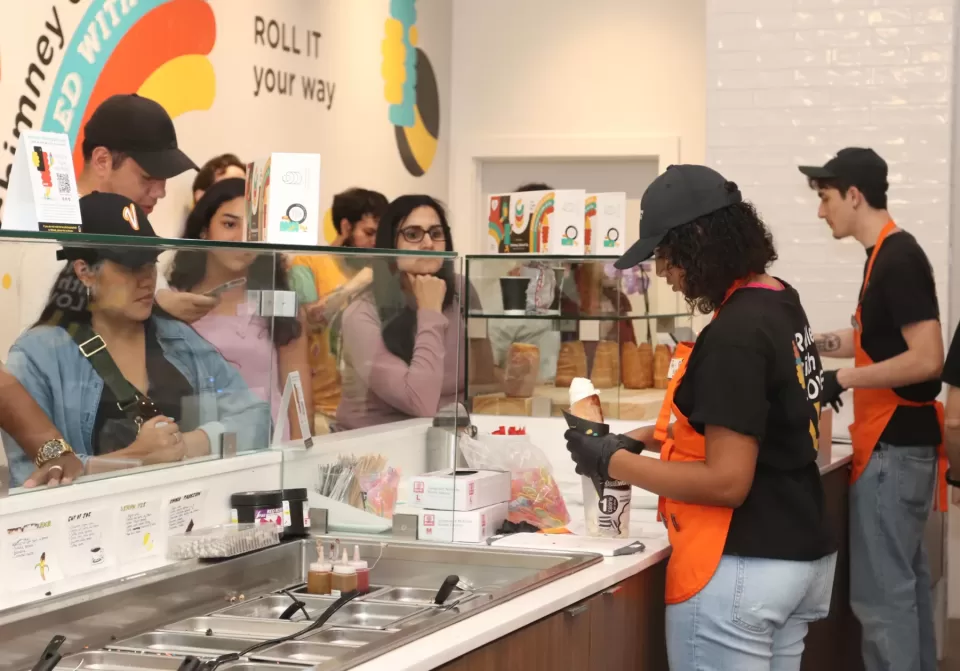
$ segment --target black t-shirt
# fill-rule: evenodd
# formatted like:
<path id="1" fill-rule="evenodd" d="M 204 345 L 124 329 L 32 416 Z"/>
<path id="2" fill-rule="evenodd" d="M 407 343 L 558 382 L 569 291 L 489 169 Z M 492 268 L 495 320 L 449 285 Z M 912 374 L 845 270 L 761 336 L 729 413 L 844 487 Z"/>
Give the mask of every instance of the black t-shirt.
<path id="1" fill-rule="evenodd" d="M 145 336 L 147 377 L 149 386 L 147 394 L 162 414 L 179 422 L 181 413 L 181 401 L 195 393 L 189 382 L 183 375 L 164 355 L 153 328 L 148 319 Z M 118 408 L 116 396 L 108 386 L 104 385 L 94 424 L 92 442 L 95 455 L 104 455 L 129 446 L 136 439 L 137 428 L 134 422 Z M 187 427 L 180 425 L 181 432 L 189 431 L 196 427 Z"/>
<path id="2" fill-rule="evenodd" d="M 939 309 L 933 272 L 927 256 L 914 237 L 907 232 L 901 231 L 887 237 L 880 249 L 875 260 L 868 287 L 863 295 L 861 313 L 863 327 L 862 346 L 873 361 L 878 362 L 892 358 L 906 352 L 908 348 L 902 334 L 902 328 L 919 322 L 939 319 Z M 931 406 L 921 407 L 902 406 L 897 408 L 880 438 L 881 442 L 898 446 L 937 446 L 941 441 L 941 434 L 935 408 Z M 940 380 L 932 380 L 894 389 L 895 393 L 904 399 L 917 402 L 927 402 L 935 400 L 941 389 Z M 867 249 L 867 261 L 864 267 L 864 277 L 873 247 Z"/>
<path id="3" fill-rule="evenodd" d="M 734 293 L 709 325 L 703 329 L 690 356 L 684 377 L 676 390 L 675 403 L 697 432 L 703 433 L 707 425 L 721 426 L 759 440 L 758 458 L 752 487 L 743 504 L 733 512 L 724 554 L 811 562 L 834 551 L 835 544 L 826 526 L 823 491 L 817 459 L 819 428 L 819 401 L 823 372 L 807 319 L 796 292 L 789 286 L 780 291 L 762 288 L 743 288 Z"/>

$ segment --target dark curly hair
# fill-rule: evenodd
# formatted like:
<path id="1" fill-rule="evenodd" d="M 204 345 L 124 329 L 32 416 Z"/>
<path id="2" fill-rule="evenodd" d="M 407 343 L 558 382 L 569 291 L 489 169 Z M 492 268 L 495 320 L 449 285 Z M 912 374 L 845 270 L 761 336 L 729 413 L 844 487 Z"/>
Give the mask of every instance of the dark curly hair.
<path id="1" fill-rule="evenodd" d="M 684 294 L 690 307 L 706 314 L 712 312 L 721 305 L 727 291 L 737 280 L 764 273 L 778 257 L 772 236 L 751 203 L 741 202 L 721 209 L 670 230 L 657 247 L 655 256 L 684 271 Z"/>

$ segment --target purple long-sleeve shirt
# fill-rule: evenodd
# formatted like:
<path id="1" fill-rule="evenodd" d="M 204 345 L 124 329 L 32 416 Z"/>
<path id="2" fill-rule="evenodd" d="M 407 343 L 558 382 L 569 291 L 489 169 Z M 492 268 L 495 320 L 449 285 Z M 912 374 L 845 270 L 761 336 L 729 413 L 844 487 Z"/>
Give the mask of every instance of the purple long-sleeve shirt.
<path id="1" fill-rule="evenodd" d="M 387 350 L 383 341 L 380 318 L 372 298 L 367 296 L 354 302 L 345 310 L 342 321 L 343 362 L 341 399 L 337 412 L 337 421 L 343 428 L 351 429 L 382 424 L 417 417 L 433 417 L 441 406 L 457 401 L 463 389 L 466 333 L 460 314 L 460 301 L 456 299 L 442 314 L 431 310 L 417 310 L 417 329 L 412 358 L 409 364 Z"/>

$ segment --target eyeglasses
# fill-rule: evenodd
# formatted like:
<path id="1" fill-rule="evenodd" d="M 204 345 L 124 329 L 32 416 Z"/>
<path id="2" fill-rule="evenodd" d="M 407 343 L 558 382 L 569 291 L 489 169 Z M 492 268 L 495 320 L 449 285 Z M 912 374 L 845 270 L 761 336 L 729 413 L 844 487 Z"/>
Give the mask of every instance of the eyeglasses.
<path id="1" fill-rule="evenodd" d="M 436 225 L 426 229 L 415 226 L 411 226 L 400 230 L 400 234 L 407 243 L 420 243 L 423 239 L 425 235 L 429 235 L 430 239 L 435 242 L 440 242 L 445 241 L 445 233 L 442 225 Z"/>

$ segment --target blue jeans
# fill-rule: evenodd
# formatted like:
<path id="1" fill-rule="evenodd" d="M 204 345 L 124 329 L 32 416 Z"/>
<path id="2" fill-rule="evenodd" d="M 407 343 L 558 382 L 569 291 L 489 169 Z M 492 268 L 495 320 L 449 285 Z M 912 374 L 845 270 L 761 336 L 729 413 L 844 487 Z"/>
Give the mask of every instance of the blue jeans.
<path id="1" fill-rule="evenodd" d="M 715 574 L 703 590 L 686 602 L 666 606 L 666 636 L 670 671 L 799 671 L 808 623 L 825 618 L 829 611 L 837 555 L 833 553 L 815 562 L 802 562 L 741 557 L 724 555 Z"/>
<path id="2" fill-rule="evenodd" d="M 866 671 L 935 671 L 937 667 L 931 578 L 924 540 L 924 531 L 934 497 L 936 469 L 936 450 L 932 447 L 893 447 L 879 443 L 866 469 L 850 489 L 850 533 L 851 607 L 863 628 L 862 651 Z"/>

